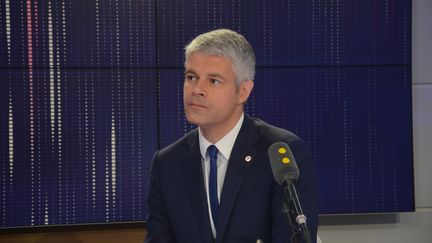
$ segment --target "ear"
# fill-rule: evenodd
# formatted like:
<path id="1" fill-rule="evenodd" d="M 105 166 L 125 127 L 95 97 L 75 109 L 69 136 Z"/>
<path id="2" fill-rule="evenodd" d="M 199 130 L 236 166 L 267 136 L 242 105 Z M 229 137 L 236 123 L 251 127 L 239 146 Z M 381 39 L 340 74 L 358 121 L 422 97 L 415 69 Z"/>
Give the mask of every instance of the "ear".
<path id="1" fill-rule="evenodd" d="M 254 86 L 254 84 L 253 80 L 249 80 L 242 82 L 239 87 L 239 103 L 242 104 L 246 103 L 247 100 L 250 95 L 251 92 Z"/>

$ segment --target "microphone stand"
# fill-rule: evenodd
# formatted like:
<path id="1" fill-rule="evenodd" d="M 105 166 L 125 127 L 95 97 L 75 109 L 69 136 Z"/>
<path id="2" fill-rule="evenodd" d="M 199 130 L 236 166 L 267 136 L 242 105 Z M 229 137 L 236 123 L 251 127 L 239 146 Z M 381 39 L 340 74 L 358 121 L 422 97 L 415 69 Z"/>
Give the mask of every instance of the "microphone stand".
<path id="1" fill-rule="evenodd" d="M 298 243 L 303 242 L 308 243 L 312 243 L 311 238 L 310 232 L 307 227 L 306 221 L 306 217 L 303 213 L 299 199 L 295 188 L 294 183 L 287 183 L 285 182 L 283 187 L 284 189 L 284 197 L 283 212 L 287 215 L 290 227 L 291 235 L 291 243 Z M 303 239 L 303 241 L 300 240 Z"/>

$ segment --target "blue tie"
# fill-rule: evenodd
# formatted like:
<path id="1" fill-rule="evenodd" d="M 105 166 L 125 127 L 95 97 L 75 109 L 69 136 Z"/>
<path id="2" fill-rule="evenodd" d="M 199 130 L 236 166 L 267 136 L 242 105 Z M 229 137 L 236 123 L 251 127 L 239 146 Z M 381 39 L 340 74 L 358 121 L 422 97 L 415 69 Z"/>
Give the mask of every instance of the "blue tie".
<path id="1" fill-rule="evenodd" d="M 218 212 L 219 206 L 218 199 L 217 184 L 218 186 L 217 179 L 217 153 L 218 151 L 215 145 L 210 145 L 208 148 L 208 153 L 210 157 L 210 165 L 209 186 L 209 192 L 211 211 L 214 225 L 217 226 Z"/>

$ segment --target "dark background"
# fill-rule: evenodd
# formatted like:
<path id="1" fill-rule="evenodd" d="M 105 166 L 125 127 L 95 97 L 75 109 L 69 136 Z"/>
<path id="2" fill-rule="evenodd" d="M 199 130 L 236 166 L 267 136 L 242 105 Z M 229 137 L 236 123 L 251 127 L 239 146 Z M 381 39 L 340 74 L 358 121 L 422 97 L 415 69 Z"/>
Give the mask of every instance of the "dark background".
<path id="1" fill-rule="evenodd" d="M 193 127 L 184 120 L 182 104 L 183 48 L 196 34 L 223 27 L 238 31 L 251 42 L 257 57 L 257 72 L 254 91 L 246 108 L 247 113 L 296 133 L 310 145 L 314 155 L 320 183 L 320 210 L 321 214 L 399 212 L 414 210 L 412 158 L 411 83 L 411 1 L 361 1 L 191 1 L 44 1 L 2 1 L 0 7 L 1 30 L 0 53 L 0 152 L 1 180 L 0 227 L 140 221 L 146 218 L 145 202 L 151 157 L 156 150 L 174 141 Z"/>

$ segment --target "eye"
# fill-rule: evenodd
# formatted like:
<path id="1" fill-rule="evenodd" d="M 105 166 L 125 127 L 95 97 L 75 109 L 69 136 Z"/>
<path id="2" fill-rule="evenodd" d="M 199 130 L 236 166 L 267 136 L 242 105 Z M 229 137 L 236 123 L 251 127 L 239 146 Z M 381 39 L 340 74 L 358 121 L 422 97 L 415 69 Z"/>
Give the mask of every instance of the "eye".
<path id="1" fill-rule="evenodd" d="M 221 83 L 221 81 L 217 79 L 210 79 L 210 83 L 214 85 L 217 85 Z"/>
<path id="2" fill-rule="evenodd" d="M 186 74 L 185 77 L 185 81 L 193 82 L 197 80 L 197 79 L 196 75 L 190 74 Z"/>

